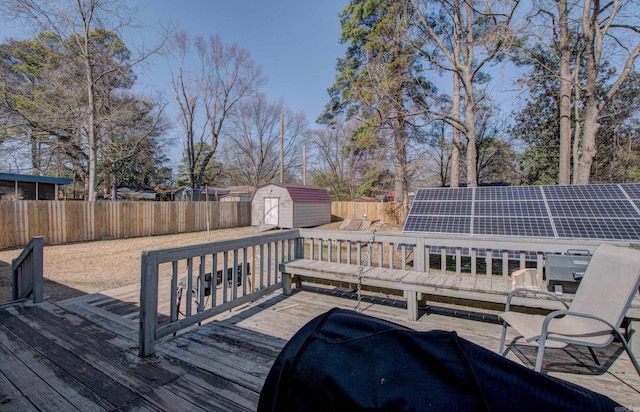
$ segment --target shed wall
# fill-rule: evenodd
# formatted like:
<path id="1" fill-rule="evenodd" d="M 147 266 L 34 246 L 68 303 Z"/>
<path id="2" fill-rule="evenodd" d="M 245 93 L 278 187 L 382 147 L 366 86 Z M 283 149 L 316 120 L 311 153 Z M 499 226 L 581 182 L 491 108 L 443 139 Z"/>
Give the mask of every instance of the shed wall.
<path id="1" fill-rule="evenodd" d="M 275 185 L 267 185 L 256 190 L 252 203 L 252 217 L 251 222 L 252 226 L 258 226 L 262 224 L 265 215 L 264 206 L 264 198 L 278 198 L 278 226 L 282 228 L 294 228 L 293 223 L 293 204 L 286 188 Z"/>
<path id="2" fill-rule="evenodd" d="M 292 228 L 303 227 L 308 227 L 321 225 L 331 223 L 331 202 L 296 202 L 293 207 L 293 224 Z"/>

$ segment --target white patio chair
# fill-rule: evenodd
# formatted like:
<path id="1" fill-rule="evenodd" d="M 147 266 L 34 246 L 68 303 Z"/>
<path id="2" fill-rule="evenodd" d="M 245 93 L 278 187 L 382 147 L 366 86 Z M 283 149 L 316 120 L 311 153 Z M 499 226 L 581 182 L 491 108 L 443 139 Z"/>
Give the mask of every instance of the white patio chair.
<path id="1" fill-rule="evenodd" d="M 508 351 L 504 351 L 507 324 L 516 329 L 527 342 L 537 342 L 538 348 L 535 369 L 540 373 L 545 347 L 561 348 L 569 344 L 587 346 L 596 363 L 600 365 L 591 347 L 606 347 L 616 337 L 621 341 L 637 372 L 640 376 L 640 367 L 627 341 L 619 329 L 627 311 L 640 285 L 640 250 L 603 243 L 594 253 L 570 306 L 563 302 L 567 310 L 556 310 L 546 316 L 527 314 L 510 310 L 511 299 L 522 292 L 546 295 L 561 300 L 550 292 L 528 289 L 517 289 L 509 293 L 504 313 L 499 316 L 504 320 L 499 352 L 504 357 Z"/>

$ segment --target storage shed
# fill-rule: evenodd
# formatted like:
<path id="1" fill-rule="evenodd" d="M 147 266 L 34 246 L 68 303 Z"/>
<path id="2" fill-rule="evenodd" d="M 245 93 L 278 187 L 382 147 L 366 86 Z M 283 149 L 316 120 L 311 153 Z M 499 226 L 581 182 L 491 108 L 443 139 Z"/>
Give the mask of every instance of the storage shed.
<path id="1" fill-rule="evenodd" d="M 283 228 L 292 228 L 316 226 L 331 223 L 331 198 L 326 190 L 309 186 L 270 183 L 257 188 L 252 197 L 252 226 L 273 226 Z"/>

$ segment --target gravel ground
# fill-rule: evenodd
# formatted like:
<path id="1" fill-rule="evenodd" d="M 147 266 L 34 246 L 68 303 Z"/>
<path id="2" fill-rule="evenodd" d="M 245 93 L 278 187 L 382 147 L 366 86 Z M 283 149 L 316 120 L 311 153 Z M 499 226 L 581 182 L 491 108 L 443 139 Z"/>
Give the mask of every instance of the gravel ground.
<path id="1" fill-rule="evenodd" d="M 81 295 L 103 291 L 133 284 L 140 282 L 140 262 L 141 252 L 145 250 L 200 243 L 216 240 L 256 234 L 252 227 L 213 230 L 208 237 L 207 231 L 190 233 L 149 237 L 109 240 L 46 246 L 44 248 L 44 294 L 54 301 L 62 300 Z M 0 250 L 0 302 L 11 300 L 11 261 L 21 253 L 22 249 L 12 249 L 8 250 Z"/>

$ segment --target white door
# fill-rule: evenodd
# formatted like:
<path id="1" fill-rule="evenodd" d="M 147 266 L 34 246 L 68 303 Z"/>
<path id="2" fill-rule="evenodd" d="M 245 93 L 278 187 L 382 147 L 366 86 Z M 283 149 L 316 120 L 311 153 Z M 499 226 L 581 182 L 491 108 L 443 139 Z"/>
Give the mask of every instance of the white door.
<path id="1" fill-rule="evenodd" d="M 263 223 L 267 225 L 278 225 L 278 198 L 264 198 L 264 219 Z"/>

